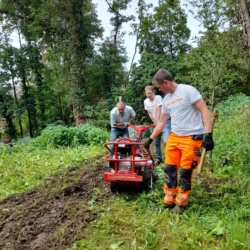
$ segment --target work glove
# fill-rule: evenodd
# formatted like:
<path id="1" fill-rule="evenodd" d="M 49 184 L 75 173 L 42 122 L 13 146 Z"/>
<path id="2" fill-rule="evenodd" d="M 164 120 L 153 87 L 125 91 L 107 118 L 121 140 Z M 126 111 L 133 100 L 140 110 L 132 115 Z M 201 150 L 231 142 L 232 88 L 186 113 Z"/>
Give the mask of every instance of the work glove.
<path id="1" fill-rule="evenodd" d="M 145 143 L 144 147 L 147 149 L 149 149 L 150 145 L 153 141 L 150 137 Z"/>
<path id="2" fill-rule="evenodd" d="M 213 138 L 212 137 L 212 133 L 207 133 L 206 132 L 205 137 L 203 141 L 202 146 L 207 150 L 205 151 L 209 151 L 213 150 L 214 146 Z"/>

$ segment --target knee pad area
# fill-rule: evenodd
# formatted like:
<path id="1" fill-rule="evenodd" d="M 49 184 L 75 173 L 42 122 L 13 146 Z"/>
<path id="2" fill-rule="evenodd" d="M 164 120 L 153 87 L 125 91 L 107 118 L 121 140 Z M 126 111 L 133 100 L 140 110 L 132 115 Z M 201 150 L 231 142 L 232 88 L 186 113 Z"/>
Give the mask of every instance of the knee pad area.
<path id="1" fill-rule="evenodd" d="M 181 190 L 184 191 L 191 190 L 191 179 L 193 171 L 192 169 L 188 169 L 180 168 L 180 178 L 179 182 Z"/>
<path id="2" fill-rule="evenodd" d="M 165 184 L 166 182 L 167 187 L 173 189 L 177 187 L 177 166 L 175 165 L 165 164 L 164 166 L 164 170 L 166 177 Z"/>

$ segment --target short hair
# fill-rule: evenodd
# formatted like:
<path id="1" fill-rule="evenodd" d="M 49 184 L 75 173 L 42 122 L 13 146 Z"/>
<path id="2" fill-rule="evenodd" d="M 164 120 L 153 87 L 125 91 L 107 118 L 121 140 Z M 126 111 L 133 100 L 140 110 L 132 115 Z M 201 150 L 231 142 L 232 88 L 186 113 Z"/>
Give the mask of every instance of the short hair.
<path id="1" fill-rule="evenodd" d="M 118 105 L 122 104 L 123 106 L 127 106 L 126 105 L 124 101 L 118 101 L 116 105 Z"/>
<path id="2" fill-rule="evenodd" d="M 149 85 L 145 87 L 145 91 L 150 90 L 153 92 L 154 92 L 154 87 L 151 85 Z"/>
<path id="3" fill-rule="evenodd" d="M 172 81 L 174 80 L 173 77 L 171 73 L 164 69 L 159 69 L 161 70 L 158 70 L 154 76 L 152 81 L 153 83 L 156 82 L 160 85 L 163 84 L 164 79 L 165 80 Z"/>

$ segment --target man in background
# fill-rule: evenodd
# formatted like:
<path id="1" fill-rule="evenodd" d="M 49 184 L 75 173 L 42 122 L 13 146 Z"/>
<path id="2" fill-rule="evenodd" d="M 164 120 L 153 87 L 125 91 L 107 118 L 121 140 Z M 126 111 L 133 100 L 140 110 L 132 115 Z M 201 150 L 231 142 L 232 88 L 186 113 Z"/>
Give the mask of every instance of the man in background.
<path id="1" fill-rule="evenodd" d="M 147 110 L 149 116 L 152 122 L 156 125 L 160 118 L 162 106 L 162 97 L 159 95 L 155 95 L 153 86 L 146 86 L 145 89 L 145 93 L 147 97 L 144 101 L 144 106 L 145 110 Z M 154 143 L 155 141 L 156 154 L 156 158 L 155 165 L 159 165 L 162 161 L 161 142 L 161 137 L 163 140 L 164 146 L 165 146 L 169 135 L 171 130 L 171 121 L 170 117 L 169 117 L 162 132 L 155 138 Z"/>

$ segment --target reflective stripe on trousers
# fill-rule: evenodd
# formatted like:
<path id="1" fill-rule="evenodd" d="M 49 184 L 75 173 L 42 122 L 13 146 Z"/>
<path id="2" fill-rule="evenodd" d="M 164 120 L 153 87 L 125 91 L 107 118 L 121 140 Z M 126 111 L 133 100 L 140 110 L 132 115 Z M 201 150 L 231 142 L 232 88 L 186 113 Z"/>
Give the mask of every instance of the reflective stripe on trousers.
<path id="1" fill-rule="evenodd" d="M 165 185 L 164 183 L 164 191 L 165 195 L 163 201 L 164 204 L 169 204 L 167 205 L 175 204 L 175 197 L 177 192 L 177 188 L 172 189 L 167 187 L 166 183 Z"/>
<path id="2" fill-rule="evenodd" d="M 163 201 L 164 204 L 169 204 L 167 205 L 176 204 L 182 206 L 186 206 L 188 202 L 188 198 L 190 191 L 191 190 L 182 191 L 180 187 L 178 186 L 177 188 L 173 189 L 167 187 L 165 183 L 164 186 L 164 191 L 165 195 Z"/>
<path id="3" fill-rule="evenodd" d="M 179 186 L 178 188 L 178 192 L 177 194 L 175 203 L 178 205 L 182 206 L 186 206 L 188 203 L 188 199 L 190 191 L 191 190 L 184 191 L 183 192 Z"/>

